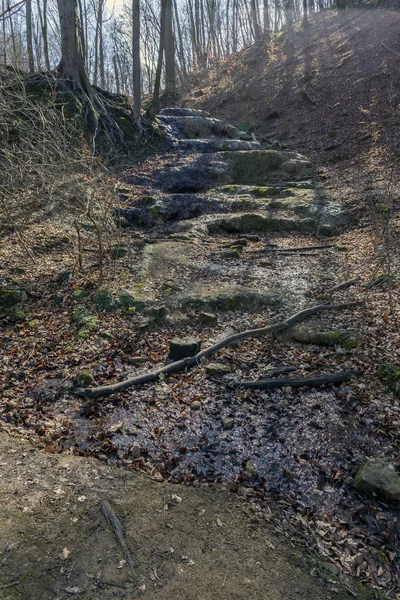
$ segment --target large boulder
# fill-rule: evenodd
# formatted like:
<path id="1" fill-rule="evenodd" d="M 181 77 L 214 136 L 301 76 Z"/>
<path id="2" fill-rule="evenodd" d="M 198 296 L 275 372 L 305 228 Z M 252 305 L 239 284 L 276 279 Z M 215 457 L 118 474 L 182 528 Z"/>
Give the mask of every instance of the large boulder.
<path id="1" fill-rule="evenodd" d="M 253 150 L 251 151 L 223 152 L 220 153 L 228 163 L 229 180 L 234 184 L 255 185 L 265 185 L 272 181 L 280 180 L 283 181 L 289 181 L 299 179 L 308 179 L 313 177 L 313 170 L 310 161 L 302 155 L 294 152 L 290 152 L 274 150 Z"/>
<path id="2" fill-rule="evenodd" d="M 384 459 L 372 459 L 367 461 L 359 470 L 355 478 L 355 488 L 361 491 L 372 493 L 379 498 L 391 501 L 400 501 L 400 477 L 396 471 L 392 460 Z"/>
<path id="3" fill-rule="evenodd" d="M 6 310 L 22 304 L 27 301 L 27 295 L 25 291 L 21 289 L 4 288 L 0 288 L 0 309 Z"/>
<path id="4" fill-rule="evenodd" d="M 172 133 L 178 137 L 190 139 L 200 139 L 217 137 L 221 137 L 233 139 L 251 139 L 249 135 L 242 132 L 235 127 L 221 120 L 200 115 L 187 115 L 183 116 L 167 115 L 160 115 L 160 120 L 171 127 Z"/>
<path id="5" fill-rule="evenodd" d="M 316 223 L 315 219 L 309 218 L 297 219 L 284 216 L 278 212 L 265 215 L 257 213 L 246 213 L 236 216 L 234 215 L 216 219 L 207 223 L 207 227 L 210 234 L 219 233 L 243 234 L 254 233 L 264 233 L 274 231 L 296 231 L 313 232 L 316 227 Z"/>
<path id="6" fill-rule="evenodd" d="M 275 334 L 276 338 L 287 342 L 292 341 L 300 343 L 331 347 L 341 345 L 350 349 L 358 344 L 350 331 L 342 329 L 331 329 L 321 321 L 317 320 L 312 320 L 307 323 L 302 323 L 294 326 L 284 331 Z"/>
<path id="7" fill-rule="evenodd" d="M 199 310 L 214 310 L 220 312 L 226 312 L 240 310 L 251 312 L 267 307 L 275 306 L 281 302 L 281 299 L 271 291 L 270 293 L 262 292 L 239 286 L 222 287 L 196 286 L 185 293 L 174 297 L 174 300 L 179 306 L 195 308 Z"/>

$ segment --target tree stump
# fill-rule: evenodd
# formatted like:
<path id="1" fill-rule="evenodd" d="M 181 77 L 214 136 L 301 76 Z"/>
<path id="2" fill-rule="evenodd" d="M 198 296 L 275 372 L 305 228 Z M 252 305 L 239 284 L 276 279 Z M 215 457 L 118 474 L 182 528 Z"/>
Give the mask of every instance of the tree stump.
<path id="1" fill-rule="evenodd" d="M 171 340 L 170 345 L 169 358 L 175 361 L 180 360 L 184 358 L 195 356 L 200 351 L 201 347 L 201 340 L 194 338 L 188 337 L 186 338 L 175 338 Z"/>

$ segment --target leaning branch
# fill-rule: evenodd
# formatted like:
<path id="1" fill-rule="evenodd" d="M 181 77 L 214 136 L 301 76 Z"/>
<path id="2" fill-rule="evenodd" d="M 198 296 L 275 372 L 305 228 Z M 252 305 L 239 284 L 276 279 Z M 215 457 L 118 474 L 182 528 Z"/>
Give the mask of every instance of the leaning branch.
<path id="1" fill-rule="evenodd" d="M 344 282 L 336 285 L 324 291 L 325 294 L 330 294 L 338 291 L 342 291 L 347 289 L 355 285 L 360 281 L 360 280 L 359 276 L 355 278 L 351 279 Z"/>
<path id="2" fill-rule="evenodd" d="M 261 328 L 246 331 L 234 334 L 207 348 L 192 357 L 186 358 L 155 369 L 147 373 L 130 378 L 121 382 L 109 385 L 78 390 L 78 394 L 91 400 L 109 396 L 131 387 L 140 385 L 158 380 L 159 376 L 178 372 L 196 365 L 201 361 L 229 345 L 251 338 L 256 338 L 282 331 L 287 329 L 293 325 L 317 313 L 329 310 L 339 310 L 359 306 L 364 302 L 351 302 L 337 305 L 331 304 L 321 304 L 301 311 L 293 315 L 284 321 Z"/>

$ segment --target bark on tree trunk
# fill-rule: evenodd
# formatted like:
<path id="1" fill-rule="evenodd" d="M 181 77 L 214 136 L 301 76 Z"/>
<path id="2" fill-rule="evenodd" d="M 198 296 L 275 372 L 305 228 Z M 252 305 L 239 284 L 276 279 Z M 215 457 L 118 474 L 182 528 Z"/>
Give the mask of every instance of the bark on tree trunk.
<path id="1" fill-rule="evenodd" d="M 175 72 L 175 44 L 173 30 L 172 0 L 166 0 L 165 15 L 165 54 L 166 76 L 166 93 L 170 98 L 174 97 L 176 89 Z"/>
<path id="2" fill-rule="evenodd" d="M 42 35 L 43 47 L 43 51 L 45 62 L 45 66 L 47 70 L 50 70 L 50 65 L 49 50 L 47 28 L 47 0 L 43 0 L 43 10 L 42 8 L 39 0 L 38 0 L 37 5 L 40 24 Z"/>
<path id="3" fill-rule="evenodd" d="M 161 0 L 160 29 L 160 34 L 158 58 L 152 102 L 146 112 L 146 116 L 153 121 L 155 117 L 159 112 L 160 108 L 160 90 L 163 59 L 164 50 L 165 28 L 165 24 L 166 6 L 167 0 Z"/>
<path id="4" fill-rule="evenodd" d="M 27 43 L 28 65 L 29 73 L 33 73 L 35 69 L 34 59 L 33 52 L 33 46 L 32 23 L 32 0 L 26 0 L 26 29 Z"/>
<path id="5" fill-rule="evenodd" d="M 270 26 L 269 5 L 269 0 L 264 0 L 263 4 L 264 8 L 263 20 L 264 22 L 264 38 L 265 40 L 269 40 L 270 36 Z"/>
<path id="6" fill-rule="evenodd" d="M 140 133 L 142 130 L 141 115 L 141 107 L 142 103 L 141 92 L 141 70 L 140 47 L 140 0 L 132 0 L 132 49 L 133 71 L 133 84 L 134 106 L 134 120 Z"/>
<path id="7" fill-rule="evenodd" d="M 261 40 L 262 35 L 261 34 L 261 29 L 258 20 L 257 15 L 257 11 L 256 0 L 251 0 L 251 17 L 254 33 L 254 37 L 255 41 L 257 41 Z"/>

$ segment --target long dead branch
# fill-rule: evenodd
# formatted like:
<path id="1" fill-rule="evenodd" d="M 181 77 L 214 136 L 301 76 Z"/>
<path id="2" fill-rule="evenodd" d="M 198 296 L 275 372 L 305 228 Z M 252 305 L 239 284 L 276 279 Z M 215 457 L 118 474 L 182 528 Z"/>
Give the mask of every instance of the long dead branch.
<path id="1" fill-rule="evenodd" d="M 258 254 L 263 253 L 288 253 L 307 252 L 311 252 L 317 250 L 324 250 L 329 249 L 334 247 L 334 245 L 319 245 L 317 246 L 311 246 L 287 248 L 279 247 L 270 247 L 259 249 L 252 249 L 247 251 L 246 253 Z"/>
<path id="2" fill-rule="evenodd" d="M 324 385 L 333 384 L 337 385 L 349 380 L 350 379 L 355 376 L 360 376 L 363 371 L 345 371 L 340 373 L 336 373 L 326 374 L 304 379 L 298 378 L 264 379 L 253 381 L 246 381 L 241 383 L 240 387 L 247 389 L 275 389 L 285 387 L 291 387 L 295 388 L 306 387 L 319 387 Z"/>
<path id="3" fill-rule="evenodd" d="M 349 288 L 356 284 L 360 281 L 360 277 L 356 277 L 356 278 L 351 279 L 344 282 L 336 285 L 324 291 L 325 294 L 330 294 L 335 292 L 344 290 Z"/>
<path id="4" fill-rule="evenodd" d="M 192 357 L 187 358 L 162 366 L 142 375 L 137 375 L 121 382 L 109 385 L 91 388 L 77 390 L 78 395 L 91 399 L 96 399 L 108 396 L 122 391 L 128 388 L 150 382 L 156 381 L 162 375 L 175 373 L 194 366 L 200 363 L 200 361 L 214 354 L 220 350 L 234 343 L 251 338 L 260 337 L 278 332 L 287 329 L 296 323 L 303 321 L 307 318 L 317 313 L 329 310 L 339 310 L 347 308 L 356 307 L 365 304 L 362 302 L 352 302 L 338 305 L 330 304 L 321 304 L 301 311 L 293 315 L 284 321 L 261 328 L 241 332 L 234 334 L 207 348 Z"/>

